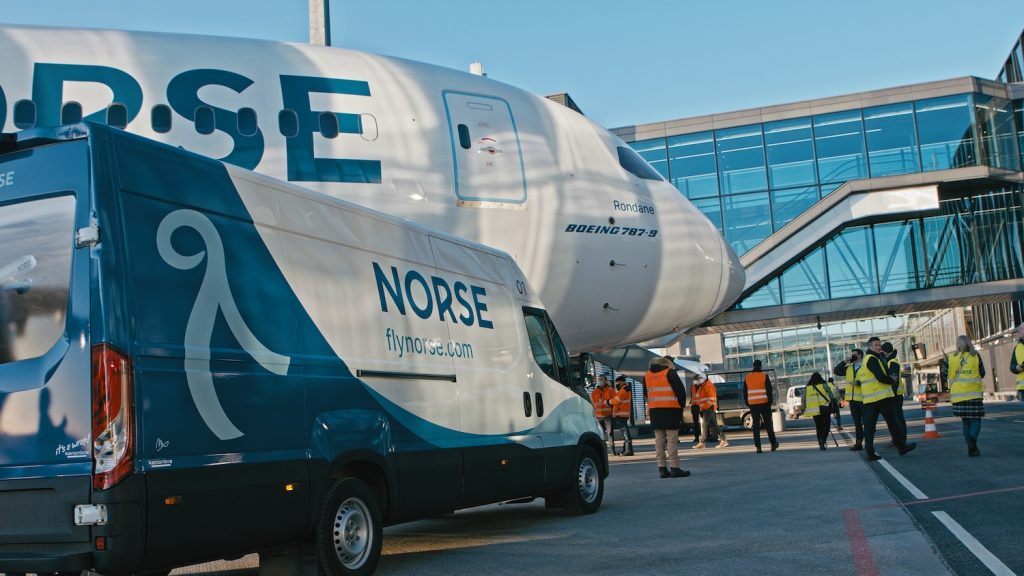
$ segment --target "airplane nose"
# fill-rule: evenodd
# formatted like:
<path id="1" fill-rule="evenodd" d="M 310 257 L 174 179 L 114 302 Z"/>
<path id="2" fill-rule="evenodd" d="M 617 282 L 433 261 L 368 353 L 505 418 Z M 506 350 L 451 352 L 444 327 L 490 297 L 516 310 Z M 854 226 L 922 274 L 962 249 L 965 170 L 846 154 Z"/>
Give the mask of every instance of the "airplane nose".
<path id="1" fill-rule="evenodd" d="M 723 274 L 719 296 L 711 315 L 715 316 L 734 304 L 741 294 L 745 286 L 746 279 L 744 269 L 738 257 L 729 244 L 723 241 L 722 246 L 723 260 L 728 262 L 727 266 L 723 266 Z"/>

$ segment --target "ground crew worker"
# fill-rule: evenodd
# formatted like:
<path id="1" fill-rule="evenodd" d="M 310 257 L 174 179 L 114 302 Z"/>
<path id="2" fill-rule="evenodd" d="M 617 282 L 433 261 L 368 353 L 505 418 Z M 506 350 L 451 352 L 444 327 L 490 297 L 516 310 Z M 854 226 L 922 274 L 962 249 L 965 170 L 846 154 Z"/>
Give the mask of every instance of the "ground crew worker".
<path id="1" fill-rule="evenodd" d="M 693 444 L 697 444 L 700 442 L 701 424 L 700 408 L 697 397 L 697 391 L 698 385 L 695 379 L 691 381 L 690 400 L 690 411 L 693 425 L 692 428 L 694 436 Z"/>
<path id="2" fill-rule="evenodd" d="M 968 446 L 968 456 L 973 457 L 981 456 L 977 444 L 981 421 L 984 416 L 983 393 L 983 384 L 982 379 L 985 375 L 985 368 L 982 360 L 966 335 L 959 335 L 956 342 L 957 352 L 948 357 L 948 373 L 950 385 L 950 398 L 953 409 L 953 415 L 962 419 L 964 436 Z"/>
<path id="3" fill-rule="evenodd" d="M 604 433 L 606 442 L 611 439 L 612 431 L 612 410 L 610 402 L 615 393 L 613 388 L 609 385 L 606 375 L 599 376 L 597 385 L 591 394 L 592 403 L 595 415 Z"/>
<path id="4" fill-rule="evenodd" d="M 826 444 L 829 434 L 830 422 L 834 404 L 838 402 L 838 397 L 834 385 L 827 383 L 819 372 L 814 372 L 805 387 L 804 398 L 804 415 L 811 415 L 815 423 L 816 435 L 820 450 L 826 450 Z"/>
<path id="5" fill-rule="evenodd" d="M 1012 373 L 1016 375 L 1016 392 L 1018 401 L 1024 401 L 1024 322 L 1017 329 L 1016 333 L 1018 340 L 1010 360 L 1010 368 Z"/>
<path id="6" fill-rule="evenodd" d="M 699 373 L 694 377 L 697 384 L 698 403 L 701 410 L 701 429 L 702 433 L 701 440 L 693 448 L 699 449 L 705 447 L 705 443 L 709 441 L 711 430 L 719 439 L 718 448 L 728 447 L 729 444 L 723 427 L 719 427 L 717 420 L 717 391 L 714 384 L 710 382 L 704 374 Z"/>
<path id="7" fill-rule="evenodd" d="M 886 367 L 888 375 L 894 382 L 893 387 L 895 395 L 893 401 L 895 415 L 897 419 L 902 425 L 904 430 L 907 430 L 906 420 L 903 409 L 904 399 L 906 391 L 905 383 L 901 376 L 901 366 L 897 358 L 896 352 L 893 346 L 890 342 L 884 342 L 881 346 L 884 358 L 886 359 Z M 895 446 L 895 440 L 889 446 Z"/>
<path id="8" fill-rule="evenodd" d="M 612 409 L 612 416 L 615 429 L 620 430 L 623 436 L 624 447 L 621 456 L 633 456 L 633 448 L 631 434 L 629 428 L 629 420 L 632 414 L 632 396 L 631 387 L 624 376 L 619 375 L 615 381 L 617 390 L 610 402 Z M 612 449 L 615 454 L 614 438 L 612 438 Z"/>
<path id="9" fill-rule="evenodd" d="M 864 447 L 867 460 L 878 460 L 882 458 L 875 452 L 873 442 L 879 414 L 883 416 L 892 437 L 901 456 L 914 449 L 917 443 L 906 443 L 906 430 L 898 421 L 895 414 L 893 383 L 887 371 L 881 347 L 881 340 L 877 337 L 871 337 L 868 341 L 868 352 L 855 376 L 861 387 L 863 405 L 861 409 L 864 429 Z"/>
<path id="10" fill-rule="evenodd" d="M 833 370 L 833 375 L 845 378 L 846 386 L 846 398 L 855 427 L 855 443 L 849 450 L 856 451 L 862 450 L 862 444 L 864 436 L 863 422 L 861 411 L 863 405 L 862 400 L 863 399 L 860 382 L 855 378 L 856 372 L 860 369 L 863 358 L 863 351 L 859 349 L 853 349 L 849 358 L 838 363 Z"/>
<path id="11" fill-rule="evenodd" d="M 682 416 L 682 408 L 686 403 L 685 386 L 676 372 L 673 362 L 661 357 L 654 357 L 649 364 L 649 369 L 644 378 L 650 422 L 655 434 L 655 445 L 656 459 L 661 478 L 689 476 L 691 472 L 679 469 L 678 444 L 678 434 Z"/>
<path id="12" fill-rule="evenodd" d="M 751 413 L 754 442 L 757 453 L 762 453 L 761 442 L 761 430 L 762 426 L 766 428 L 772 451 L 778 450 L 778 445 L 774 431 L 771 411 L 774 400 L 773 386 L 767 374 L 762 371 L 762 360 L 754 360 L 752 366 L 752 372 L 745 376 L 743 388 L 744 400 Z"/>

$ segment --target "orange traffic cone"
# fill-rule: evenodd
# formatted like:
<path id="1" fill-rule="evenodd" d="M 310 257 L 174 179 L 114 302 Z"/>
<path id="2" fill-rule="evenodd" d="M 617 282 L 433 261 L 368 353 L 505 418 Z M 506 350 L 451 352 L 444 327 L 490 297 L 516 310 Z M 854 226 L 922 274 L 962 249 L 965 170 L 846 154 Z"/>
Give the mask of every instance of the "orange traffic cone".
<path id="1" fill-rule="evenodd" d="M 923 437 L 925 439 L 931 439 L 940 438 L 940 435 L 937 430 L 934 420 L 932 412 L 930 409 L 925 409 L 925 431 Z"/>

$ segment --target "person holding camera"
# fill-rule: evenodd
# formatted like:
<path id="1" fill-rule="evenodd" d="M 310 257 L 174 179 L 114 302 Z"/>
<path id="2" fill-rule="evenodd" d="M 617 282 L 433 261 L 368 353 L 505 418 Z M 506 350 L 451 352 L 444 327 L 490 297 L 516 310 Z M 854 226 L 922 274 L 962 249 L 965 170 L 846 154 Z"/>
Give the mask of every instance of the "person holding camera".
<path id="1" fill-rule="evenodd" d="M 856 379 L 856 374 L 862 367 L 863 350 L 859 349 L 853 349 L 849 357 L 845 360 L 841 361 L 834 367 L 833 372 L 835 376 L 844 377 L 846 382 L 846 397 L 855 428 L 855 443 L 849 450 L 856 451 L 862 450 L 864 435 L 863 421 L 861 412 L 863 399 L 860 382 Z"/>
<path id="2" fill-rule="evenodd" d="M 813 372 L 805 388 L 804 396 L 805 408 L 804 414 L 813 416 L 815 424 L 817 438 L 820 450 L 826 450 L 826 444 L 829 433 L 831 415 L 838 405 L 838 397 L 834 385 L 827 383 L 819 372 Z"/>

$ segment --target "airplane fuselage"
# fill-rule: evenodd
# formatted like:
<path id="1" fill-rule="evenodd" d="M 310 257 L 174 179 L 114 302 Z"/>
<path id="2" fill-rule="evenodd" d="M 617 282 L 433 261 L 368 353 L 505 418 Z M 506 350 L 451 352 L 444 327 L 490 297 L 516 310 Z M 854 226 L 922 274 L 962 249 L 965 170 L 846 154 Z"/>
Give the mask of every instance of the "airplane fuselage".
<path id="1" fill-rule="evenodd" d="M 509 252 L 524 270 L 571 350 L 592 350 L 645 340 L 694 326 L 733 302 L 743 284 L 742 268 L 713 225 L 669 183 L 656 176 L 621 140 L 576 112 L 548 100 L 488 78 L 426 64 L 343 49 L 250 40 L 148 33 L 0 26 L 0 127 L 7 130 L 75 121 L 77 102 L 85 119 L 114 122 L 121 111 L 129 131 L 450 232 Z"/>

